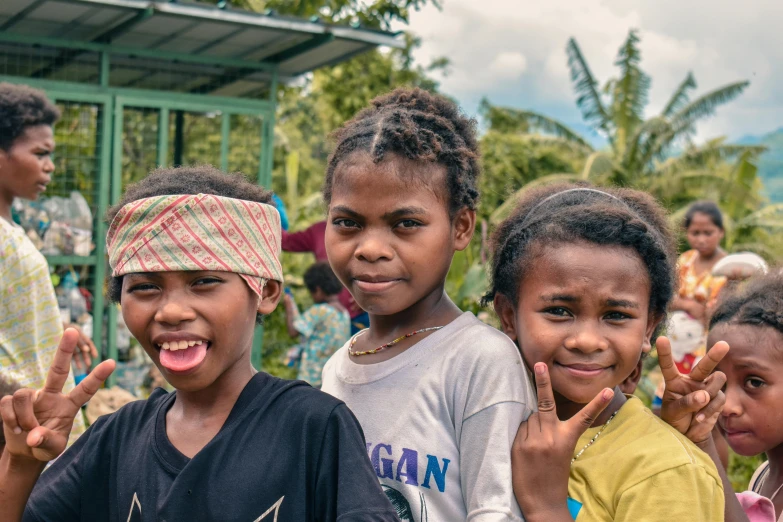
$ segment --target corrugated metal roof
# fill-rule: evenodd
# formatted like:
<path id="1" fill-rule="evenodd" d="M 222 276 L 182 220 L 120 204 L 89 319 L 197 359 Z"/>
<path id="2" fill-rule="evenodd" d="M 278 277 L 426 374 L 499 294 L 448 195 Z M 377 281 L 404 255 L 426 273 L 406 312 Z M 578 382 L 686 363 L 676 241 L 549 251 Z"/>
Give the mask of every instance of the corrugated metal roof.
<path id="1" fill-rule="evenodd" d="M 87 43 L 108 43 L 122 49 L 141 49 L 147 52 L 145 62 L 152 58 L 148 51 L 160 52 L 162 61 L 166 61 L 167 53 L 176 53 L 216 60 L 221 59 L 231 60 L 234 68 L 237 60 L 275 64 L 282 81 L 325 65 L 333 64 L 379 46 L 401 47 L 404 43 L 395 33 L 332 25 L 320 22 L 256 13 L 230 8 L 223 9 L 197 2 L 172 2 L 141 0 L 0 0 L 0 33 Z M 130 84 L 149 72 L 132 73 L 132 66 L 113 72 L 122 87 L 121 76 Z M 170 70 L 185 67 L 185 74 L 194 75 L 196 65 L 166 64 L 167 74 L 172 74 Z M 247 73 L 237 76 L 236 82 L 241 82 L 252 76 L 261 79 L 264 72 Z M 217 88 L 230 91 L 230 82 L 225 82 Z M 207 76 L 213 79 L 219 71 L 211 70 Z"/>

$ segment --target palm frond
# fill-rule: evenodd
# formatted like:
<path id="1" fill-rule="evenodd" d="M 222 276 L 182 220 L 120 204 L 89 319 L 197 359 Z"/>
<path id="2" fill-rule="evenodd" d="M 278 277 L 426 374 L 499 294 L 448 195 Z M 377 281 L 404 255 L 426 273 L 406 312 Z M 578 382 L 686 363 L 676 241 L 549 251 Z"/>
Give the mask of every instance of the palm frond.
<path id="1" fill-rule="evenodd" d="M 690 148 L 677 157 L 667 159 L 657 170 L 658 175 L 666 175 L 681 170 L 691 168 L 697 165 L 711 165 L 729 161 L 744 155 L 750 160 L 756 157 L 767 150 L 765 146 L 759 146 L 724 144 L 725 138 L 718 138 L 709 141 L 702 146 Z"/>
<path id="2" fill-rule="evenodd" d="M 688 91 L 695 89 L 697 84 L 693 76 L 692 72 L 689 72 L 685 79 L 678 87 L 662 111 L 661 116 L 666 117 L 670 116 L 684 107 L 689 101 Z"/>
<path id="3" fill-rule="evenodd" d="M 621 155 L 627 147 L 626 141 L 631 137 L 635 129 L 643 120 L 643 112 L 648 100 L 650 84 L 650 78 L 640 68 L 641 54 L 638 46 L 639 38 L 635 30 L 631 30 L 626 40 L 619 50 L 615 64 L 619 67 L 621 72 L 619 80 L 614 81 L 612 110 L 611 115 L 617 132 L 616 145 Z"/>
<path id="4" fill-rule="evenodd" d="M 530 132 L 530 123 L 518 115 L 516 111 L 513 109 L 492 105 L 485 97 L 480 101 L 479 112 L 481 116 L 487 124 L 490 131 L 496 131 L 504 133 L 526 133 Z"/>
<path id="5" fill-rule="evenodd" d="M 622 163 L 623 167 L 630 170 L 641 170 L 651 162 L 653 158 L 659 151 L 655 150 L 654 146 L 659 135 L 667 133 L 671 126 L 665 117 L 654 117 L 647 120 L 637 127 L 626 148 L 623 156 Z"/>
<path id="6" fill-rule="evenodd" d="M 568 64 L 570 69 L 571 77 L 577 97 L 577 105 L 581 111 L 584 119 L 596 128 L 606 131 L 609 125 L 610 118 L 597 89 L 598 84 L 588 66 L 575 39 L 571 38 L 567 45 Z"/>
<path id="7" fill-rule="evenodd" d="M 672 125 L 676 135 L 688 129 L 699 119 L 712 115 L 717 107 L 730 101 L 737 97 L 749 86 L 750 82 L 746 81 L 742 81 L 726 85 L 701 96 L 686 105 L 678 111 L 672 117 Z"/>
<path id="8" fill-rule="evenodd" d="M 525 121 L 530 125 L 531 129 L 541 131 L 577 144 L 583 148 L 592 151 L 592 146 L 576 132 L 564 124 L 554 119 L 532 111 L 528 111 L 511 109 L 507 109 L 517 116 L 520 120 Z"/>
<path id="9" fill-rule="evenodd" d="M 525 134 L 521 136 L 524 141 L 534 146 L 538 146 L 551 147 L 563 150 L 579 155 L 589 154 L 593 152 L 593 148 L 589 144 L 586 146 L 582 143 L 577 141 L 571 140 L 556 136 L 537 134 Z"/>
<path id="10" fill-rule="evenodd" d="M 519 133 L 526 134 L 536 131 L 546 133 L 573 143 L 586 150 L 593 151 L 592 146 L 576 132 L 557 120 L 536 112 L 511 108 L 492 106 L 487 104 L 481 107 L 484 115 L 490 119 L 490 126 L 491 130 L 507 133 Z"/>
<path id="11" fill-rule="evenodd" d="M 586 161 L 580 177 L 583 179 L 593 181 L 605 181 L 605 178 L 609 175 L 613 173 L 615 165 L 614 162 L 610 156 L 601 152 L 595 152 L 590 155 Z"/>
<path id="12" fill-rule="evenodd" d="M 738 226 L 743 227 L 757 226 L 762 223 L 773 223 L 783 219 L 783 203 L 767 205 L 756 211 L 746 216 L 737 223 Z M 783 221 L 780 222 L 783 226 Z"/>

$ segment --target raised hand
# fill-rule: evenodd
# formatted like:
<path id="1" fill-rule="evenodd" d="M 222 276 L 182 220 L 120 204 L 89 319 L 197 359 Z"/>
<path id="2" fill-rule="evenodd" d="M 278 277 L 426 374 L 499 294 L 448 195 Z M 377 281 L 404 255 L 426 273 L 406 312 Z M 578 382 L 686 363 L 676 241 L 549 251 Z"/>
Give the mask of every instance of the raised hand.
<path id="1" fill-rule="evenodd" d="M 659 337 L 656 343 L 659 364 L 665 381 L 665 389 L 662 400 L 661 418 L 697 444 L 703 442 L 709 438 L 725 402 L 725 398 L 721 390 L 726 381 L 726 376 L 721 372 L 714 372 L 715 367 L 729 351 L 729 345 L 722 341 L 715 344 L 697 364 L 687 376 L 679 372 L 672 357 L 670 341 L 665 337 Z"/>
<path id="2" fill-rule="evenodd" d="M 545 363 L 537 363 L 534 368 L 538 399 L 538 410 L 520 425 L 512 449 L 513 486 L 516 498 L 528 521 L 539 520 L 571 520 L 567 508 L 568 482 L 571 462 L 578 439 L 594 422 L 615 396 L 611 389 L 604 389 L 578 413 L 566 421 L 560 421 L 557 414 L 548 368 Z"/>
<path id="3" fill-rule="evenodd" d="M 116 363 L 111 360 L 103 361 L 75 388 L 67 395 L 63 393 L 63 388 L 69 374 L 71 359 L 78 342 L 79 334 L 76 330 L 69 328 L 63 334 L 42 390 L 22 389 L 0 400 L 0 411 L 6 443 L 5 452 L 17 457 L 24 457 L 44 462 L 50 461 L 60 455 L 65 449 L 75 417 L 83 404 L 87 402 L 97 391 L 114 369 Z"/>

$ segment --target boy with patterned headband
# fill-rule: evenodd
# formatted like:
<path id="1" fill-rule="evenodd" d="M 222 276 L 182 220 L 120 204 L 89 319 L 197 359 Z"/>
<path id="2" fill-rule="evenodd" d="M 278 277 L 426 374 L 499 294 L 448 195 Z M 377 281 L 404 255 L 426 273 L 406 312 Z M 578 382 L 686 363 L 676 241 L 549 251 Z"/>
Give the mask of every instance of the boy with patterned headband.
<path id="1" fill-rule="evenodd" d="M 98 421 L 41 476 L 44 465 L 62 452 L 77 408 L 95 392 L 113 369 L 113 361 L 102 362 L 70 395 L 62 394 L 63 373 L 74 347 L 74 332 L 65 332 L 43 391 L 21 390 L 0 402 L 7 447 L 0 461 L 0 500 L 6 520 L 113 520 L 366 521 L 396 521 L 396 514 L 381 490 L 366 454 L 364 438 L 356 420 L 343 403 L 298 381 L 283 381 L 252 369 L 250 353 L 255 323 L 274 310 L 281 295 L 280 220 L 267 191 L 244 180 L 206 167 L 159 170 L 127 190 L 121 203 L 108 212 L 111 225 L 106 239 L 112 272 L 109 282 L 109 297 L 120 302 L 126 324 L 176 391 L 156 390 L 147 401 L 136 401 Z"/>

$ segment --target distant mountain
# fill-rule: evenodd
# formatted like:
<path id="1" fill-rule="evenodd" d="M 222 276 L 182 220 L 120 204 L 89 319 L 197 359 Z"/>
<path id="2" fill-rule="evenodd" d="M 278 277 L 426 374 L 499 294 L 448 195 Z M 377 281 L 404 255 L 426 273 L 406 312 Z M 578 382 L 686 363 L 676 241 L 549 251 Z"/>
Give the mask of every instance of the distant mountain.
<path id="1" fill-rule="evenodd" d="M 783 202 L 783 126 L 777 130 L 761 136 L 745 135 L 735 143 L 745 145 L 762 145 L 768 148 L 767 152 L 760 156 L 758 163 L 759 175 L 764 183 L 771 201 L 777 203 Z"/>

